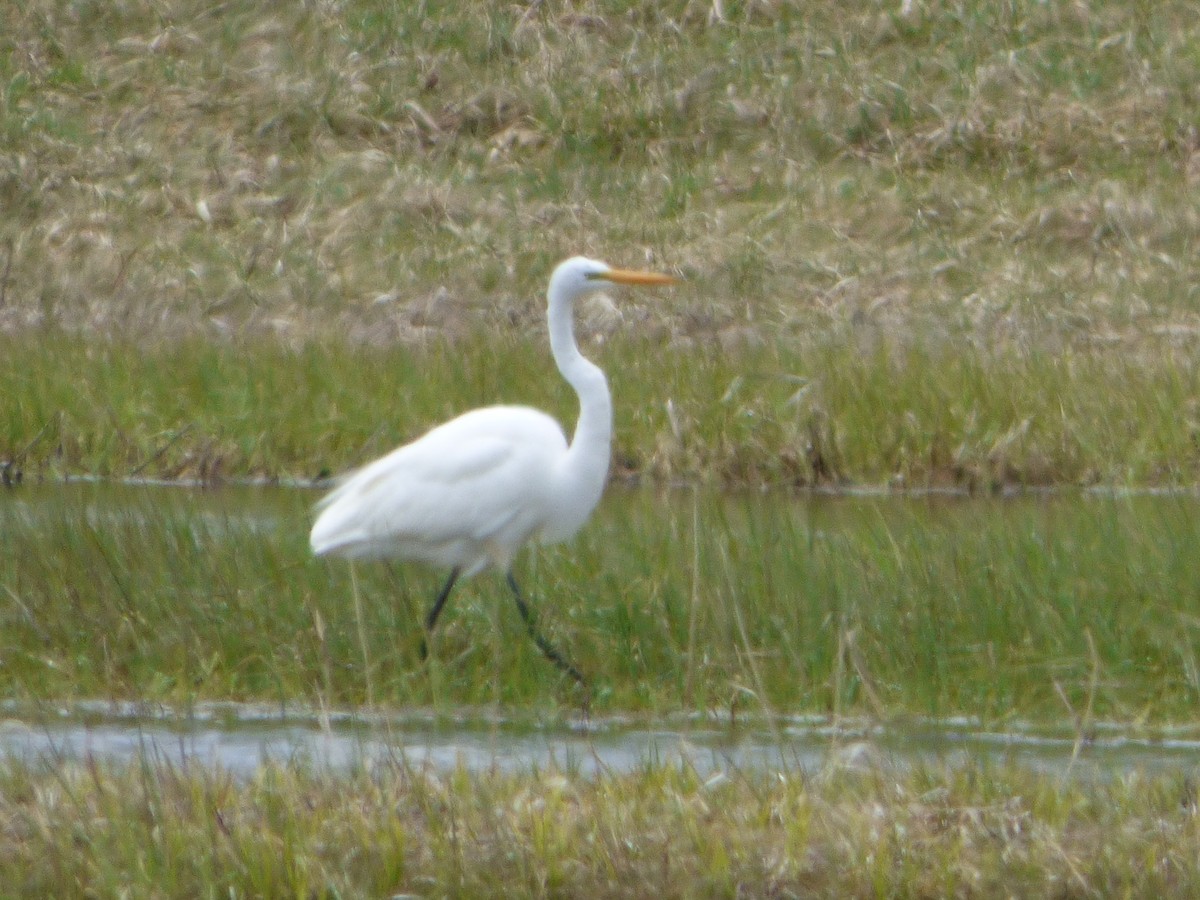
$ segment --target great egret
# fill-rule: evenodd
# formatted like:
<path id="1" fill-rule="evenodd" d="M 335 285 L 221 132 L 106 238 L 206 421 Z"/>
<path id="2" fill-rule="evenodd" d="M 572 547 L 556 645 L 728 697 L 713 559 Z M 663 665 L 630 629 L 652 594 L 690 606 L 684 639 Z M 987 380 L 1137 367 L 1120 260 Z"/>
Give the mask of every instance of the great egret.
<path id="1" fill-rule="evenodd" d="M 456 581 L 491 567 L 503 571 L 530 636 L 548 659 L 585 686 L 585 677 L 541 636 L 510 567 L 517 552 L 530 538 L 545 543 L 567 540 L 583 526 L 601 497 L 608 471 L 612 430 L 612 403 L 604 372 L 580 354 L 574 335 L 573 309 L 576 299 L 611 284 L 666 285 L 676 281 L 670 275 L 619 269 L 588 258 L 574 257 L 559 264 L 551 275 L 548 291 L 548 327 L 552 354 L 561 374 L 579 396 L 580 414 L 569 446 L 561 427 L 550 415 L 525 406 L 493 406 L 467 412 L 350 474 L 317 505 L 320 512 L 309 538 L 316 555 L 414 560 L 451 568 L 449 576 L 430 608 L 425 623 L 426 634 L 431 633 Z"/>

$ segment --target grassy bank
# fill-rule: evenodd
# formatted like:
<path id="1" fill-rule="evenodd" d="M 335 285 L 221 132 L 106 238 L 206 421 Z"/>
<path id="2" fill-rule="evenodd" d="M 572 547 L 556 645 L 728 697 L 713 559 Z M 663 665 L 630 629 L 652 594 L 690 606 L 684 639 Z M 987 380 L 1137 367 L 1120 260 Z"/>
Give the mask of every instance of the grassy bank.
<path id="1" fill-rule="evenodd" d="M 1184 776 L 1137 777 L 1101 782 L 1067 782 L 1014 770 L 973 768 L 861 772 L 835 765 L 820 773 L 789 772 L 769 779 L 735 772 L 704 780 L 691 771 L 662 767 L 590 781 L 565 772 L 439 775 L 388 764 L 347 777 L 323 775 L 300 766 L 268 768 L 246 784 L 224 775 L 168 767 L 28 766 L 0 766 L 0 788 L 6 798 L 0 848 L 8 888 L 22 895 L 93 896 L 126 892 L 164 897 L 269 896 L 632 896 L 1027 896 L 1194 896 L 1197 885 L 1195 786 Z"/>
<path id="2" fill-rule="evenodd" d="M 380 0 L 271 8 L 241 0 L 219 6 L 176 0 L 157 4 L 27 3 L 4 10 L 0 42 L 0 313 L 6 385 L 1 454 L 37 469 L 174 476 L 311 474 L 352 464 L 452 411 L 502 398 L 527 400 L 572 413 L 542 350 L 541 292 L 552 262 L 576 251 L 679 271 L 688 281 L 664 296 L 617 299 L 621 320 L 602 304 L 585 311 L 583 331 L 617 381 L 622 462 L 644 474 L 744 482 L 1191 483 L 1196 480 L 1198 301 L 1192 264 L 1199 224 L 1190 199 L 1198 165 L 1195 96 L 1200 38 L 1190 4 L 802 4 L 780 3 L 397 4 Z"/>
<path id="3" fill-rule="evenodd" d="M 719 485 L 959 487 L 984 491 L 1007 485 L 1192 485 L 1200 475 L 1200 423 L 1195 416 L 1200 376 L 1185 354 L 1170 352 L 1128 358 L 1093 348 L 1060 349 L 978 348 L 967 354 L 941 341 L 894 344 L 839 332 L 729 354 L 710 347 L 682 350 L 640 336 L 613 335 L 591 351 L 609 369 L 616 400 L 615 475 Z M 243 477 L 313 480 L 357 466 L 461 410 L 495 402 L 525 402 L 552 411 L 570 431 L 578 405 L 549 360 L 543 336 L 482 334 L 410 348 L 351 348 L 337 341 L 289 348 L 262 341 L 232 344 L 192 339 L 148 346 L 85 339 L 56 331 L 0 340 L 0 379 L 11 388 L 0 410 L 1 454 L 11 478 L 52 479 L 74 475 L 200 480 L 212 484 Z"/>

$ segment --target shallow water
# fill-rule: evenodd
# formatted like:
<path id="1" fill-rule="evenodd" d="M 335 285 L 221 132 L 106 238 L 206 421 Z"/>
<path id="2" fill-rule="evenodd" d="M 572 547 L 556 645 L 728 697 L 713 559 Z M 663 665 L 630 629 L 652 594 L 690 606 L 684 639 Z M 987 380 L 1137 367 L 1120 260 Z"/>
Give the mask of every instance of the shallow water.
<path id="1" fill-rule="evenodd" d="M 497 719 L 439 702 L 435 714 L 403 712 L 429 703 L 431 676 L 404 663 L 379 707 L 400 711 L 384 717 L 347 712 L 323 717 L 301 706 L 331 696 L 358 696 L 359 646 L 345 587 L 325 580 L 345 567 L 313 563 L 304 541 L 316 491 L 281 488 L 168 489 L 161 486 L 78 483 L 21 486 L 0 496 L 0 696 L 43 699 L 0 708 L 0 756 L 128 761 L 144 756 L 248 774 L 267 761 L 299 759 L 337 770 L 389 759 L 438 768 L 509 769 L 556 766 L 592 773 L 668 761 L 710 772 L 744 769 L 898 766 L 977 761 L 1077 776 L 1192 768 L 1200 764 L 1200 728 L 1164 726 L 1151 730 L 1141 723 L 1190 722 L 1200 682 L 1195 655 L 1199 500 L 1195 495 L 1030 494 L 1008 499 L 920 496 L 610 491 L 588 532 L 554 562 L 561 581 L 588 585 L 575 620 L 557 624 L 577 643 L 594 638 L 601 671 L 619 697 L 645 698 L 644 707 L 676 710 L 693 661 L 705 658 L 708 706 L 755 694 L 785 696 L 772 709 L 871 709 L 876 719 L 783 716 L 770 728 L 740 711 L 764 712 L 753 699 L 740 706 L 738 724 L 706 717 L 634 717 L 532 728 L 517 702 Z M 478 697 L 508 677 L 529 679 L 528 696 L 554 698 L 554 681 L 540 659 L 522 669 L 496 632 L 509 608 L 489 617 L 497 593 L 486 585 L 459 598 L 450 625 L 475 618 L 469 641 L 476 670 L 445 653 L 439 677 L 479 681 Z M 184 713 L 102 703 L 57 708 L 53 698 L 65 696 L 180 696 L 182 675 L 204 696 L 273 696 L 299 711 L 216 703 Z M 404 608 L 385 572 L 363 568 L 376 662 L 397 654 L 391 635 L 421 620 L 420 598 Z M 1088 724 L 1107 716 L 1140 724 L 1089 724 L 1083 741 L 1067 726 L 1077 714 Z M 895 720 L 893 709 L 928 711 L 928 718 Z M 758 672 L 740 663 L 752 648 L 759 656 Z M 877 691 L 865 704 L 851 681 Z M 1165 715 L 1149 704 L 1170 702 Z"/>
<path id="2" fill-rule="evenodd" d="M 970 721 L 914 721 L 890 725 L 809 717 L 782 720 L 774 726 L 673 718 L 650 725 L 617 718 L 540 727 L 499 718 L 449 719 L 429 713 L 385 716 L 353 713 L 279 712 L 255 705 L 209 704 L 184 715 L 164 709 L 151 713 L 134 705 L 95 703 L 54 710 L 7 707 L 8 717 L 0 723 L 0 756 L 31 763 L 93 760 L 118 765 L 141 761 L 215 769 L 246 778 L 265 765 L 294 763 L 335 773 L 386 763 L 438 770 L 506 771 L 563 770 L 586 775 L 633 772 L 651 765 L 688 766 L 706 777 L 733 772 L 813 772 L 834 768 L 883 770 L 942 765 L 1014 766 L 1043 774 L 1090 779 L 1120 777 L 1129 773 L 1190 772 L 1200 765 L 1200 728 L 1176 729 L 1149 737 L 1126 734 L 1120 726 L 1098 725 L 1083 742 L 1070 734 L 1024 724 L 1004 731 L 986 729 Z"/>

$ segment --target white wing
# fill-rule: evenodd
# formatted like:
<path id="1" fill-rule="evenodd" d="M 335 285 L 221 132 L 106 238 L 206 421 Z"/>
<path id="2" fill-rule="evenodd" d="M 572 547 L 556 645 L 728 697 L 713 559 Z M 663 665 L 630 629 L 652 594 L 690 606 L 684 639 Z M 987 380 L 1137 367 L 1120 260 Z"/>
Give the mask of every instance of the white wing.
<path id="1" fill-rule="evenodd" d="M 568 448 L 561 426 L 544 413 L 527 407 L 491 407 L 466 413 L 347 476 L 317 507 L 322 511 L 312 530 L 311 543 L 316 554 L 412 559 L 461 568 L 468 575 L 490 564 L 506 566 L 520 545 L 541 528 L 554 502 L 551 479 L 556 465 Z"/>

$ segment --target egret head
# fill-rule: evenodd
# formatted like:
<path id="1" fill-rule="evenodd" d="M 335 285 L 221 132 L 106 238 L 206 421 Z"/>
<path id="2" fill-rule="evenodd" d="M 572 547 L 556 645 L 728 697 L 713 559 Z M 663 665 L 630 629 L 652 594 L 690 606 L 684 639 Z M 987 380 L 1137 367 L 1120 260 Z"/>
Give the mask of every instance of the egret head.
<path id="1" fill-rule="evenodd" d="M 602 262 L 580 256 L 565 260 L 556 267 L 550 279 L 549 296 L 553 299 L 559 297 L 572 301 L 590 292 L 603 289 L 612 284 L 661 285 L 674 283 L 674 277 L 657 273 L 613 268 Z"/>

